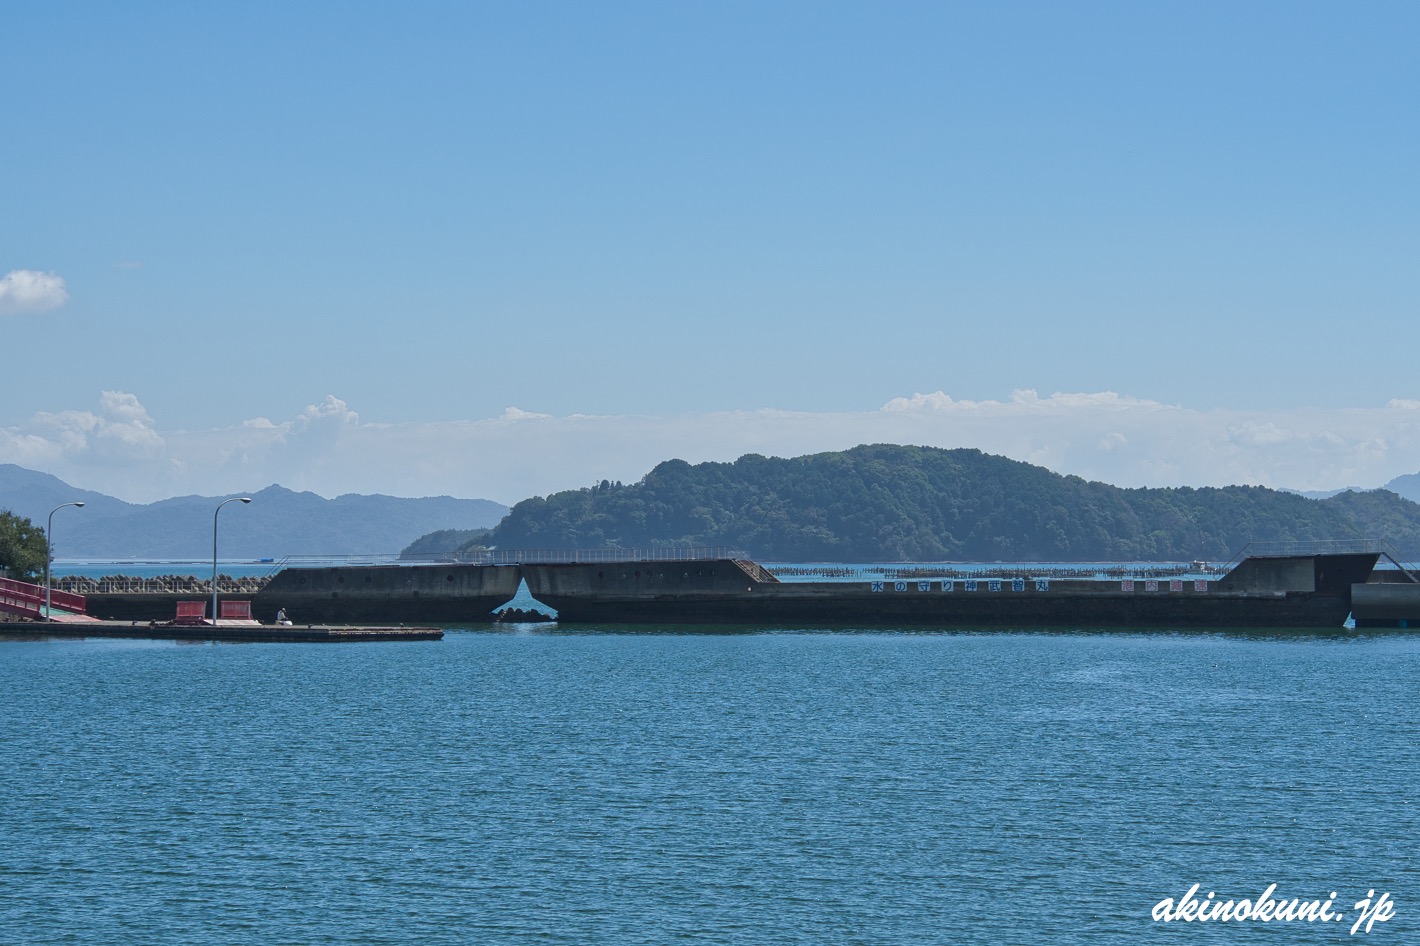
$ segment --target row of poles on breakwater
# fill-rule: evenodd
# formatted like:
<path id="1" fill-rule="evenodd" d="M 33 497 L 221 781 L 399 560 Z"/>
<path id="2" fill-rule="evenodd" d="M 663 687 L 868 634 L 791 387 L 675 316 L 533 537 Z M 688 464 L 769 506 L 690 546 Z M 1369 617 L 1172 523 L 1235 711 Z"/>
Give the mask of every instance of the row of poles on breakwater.
<path id="1" fill-rule="evenodd" d="M 799 565 L 779 564 L 763 566 L 766 571 L 779 578 L 817 578 L 829 580 L 860 580 L 867 576 L 880 576 L 887 579 L 899 579 L 995 577 L 1008 578 L 1039 572 L 1057 578 L 1167 578 L 1214 573 L 1216 569 L 1205 562 L 1164 564 L 1109 564 L 964 566 L 956 564 L 888 565 L 839 565 L 829 564 Z M 147 577 L 118 574 L 96 577 L 72 575 L 52 578 L 54 590 L 80 595 L 103 594 L 212 594 L 212 580 L 190 574 L 174 573 Z M 217 592 L 224 594 L 257 594 L 271 581 L 272 576 L 233 576 L 221 573 L 217 578 Z"/>

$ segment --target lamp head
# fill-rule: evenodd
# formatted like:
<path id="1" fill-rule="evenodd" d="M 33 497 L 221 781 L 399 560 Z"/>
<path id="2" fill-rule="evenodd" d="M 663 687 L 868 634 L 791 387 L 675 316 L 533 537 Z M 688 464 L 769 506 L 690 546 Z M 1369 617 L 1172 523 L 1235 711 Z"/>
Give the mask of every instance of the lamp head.
<path id="1" fill-rule="evenodd" d="M 248 497 L 240 497 L 240 501 L 245 504 L 249 504 L 252 500 Z"/>

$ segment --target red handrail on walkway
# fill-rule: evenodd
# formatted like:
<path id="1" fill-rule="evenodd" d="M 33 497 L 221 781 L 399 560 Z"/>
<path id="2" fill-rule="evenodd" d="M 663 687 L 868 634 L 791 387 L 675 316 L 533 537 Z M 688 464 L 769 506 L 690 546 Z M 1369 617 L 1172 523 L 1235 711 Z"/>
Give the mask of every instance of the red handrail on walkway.
<path id="1" fill-rule="evenodd" d="M 42 620 L 43 616 L 46 597 L 45 587 L 9 579 L 0 579 L 0 610 Z M 50 589 L 50 603 L 55 612 L 86 613 L 86 596 Z"/>

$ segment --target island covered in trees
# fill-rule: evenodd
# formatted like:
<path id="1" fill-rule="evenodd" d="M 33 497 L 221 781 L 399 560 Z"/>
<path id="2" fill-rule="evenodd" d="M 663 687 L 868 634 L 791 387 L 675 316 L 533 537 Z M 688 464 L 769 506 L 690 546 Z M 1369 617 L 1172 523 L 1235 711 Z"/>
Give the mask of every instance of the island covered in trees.
<path id="1" fill-rule="evenodd" d="M 730 463 L 665 461 L 632 485 L 608 482 L 520 501 L 493 530 L 427 537 L 410 548 L 446 551 L 490 546 L 503 549 L 648 548 L 675 546 L 731 546 L 763 561 L 846 562 L 937 561 L 1225 561 L 1251 542 L 1383 539 L 1409 559 L 1420 558 L 1420 505 L 1387 491 L 1345 492 L 1320 500 L 1258 486 L 1124 489 L 971 449 L 947 449 L 879 444 L 786 459 L 750 454 Z"/>

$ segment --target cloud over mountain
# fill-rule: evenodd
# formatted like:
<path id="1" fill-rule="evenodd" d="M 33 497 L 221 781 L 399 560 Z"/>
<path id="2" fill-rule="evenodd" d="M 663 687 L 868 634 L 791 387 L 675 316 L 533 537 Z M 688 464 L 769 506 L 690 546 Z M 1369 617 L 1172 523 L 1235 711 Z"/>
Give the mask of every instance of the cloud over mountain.
<path id="1" fill-rule="evenodd" d="M 1308 490 L 1379 486 L 1420 469 L 1420 410 L 1404 399 L 1367 409 L 1200 410 L 1107 392 L 1039 394 L 1025 388 L 1002 400 L 960 401 L 941 391 L 893 398 L 876 410 L 808 412 L 769 409 L 681 415 L 547 415 L 509 407 L 495 418 L 419 423 L 374 423 L 333 394 L 281 421 L 258 416 L 220 429 L 166 430 L 131 392 L 103 391 L 95 408 L 35 414 L 28 422 L 0 429 L 0 459 L 138 502 L 191 493 L 214 495 L 273 481 L 330 497 L 349 492 L 484 497 L 510 504 L 524 498 L 608 479 L 632 482 L 663 460 L 732 460 L 746 453 L 793 456 L 879 442 L 944 447 L 970 447 L 1120 486 L 1252 484 Z"/>

